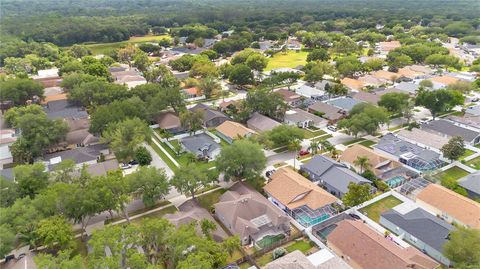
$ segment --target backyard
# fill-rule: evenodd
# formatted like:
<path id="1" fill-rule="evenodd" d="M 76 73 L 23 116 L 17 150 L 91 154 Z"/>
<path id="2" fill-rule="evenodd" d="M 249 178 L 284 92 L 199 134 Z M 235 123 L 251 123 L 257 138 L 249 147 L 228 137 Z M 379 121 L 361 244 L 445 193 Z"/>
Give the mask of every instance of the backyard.
<path id="1" fill-rule="evenodd" d="M 435 175 L 435 179 L 436 178 L 441 181 L 447 180 L 455 180 L 455 181 L 469 174 L 468 172 L 463 169 L 458 167 L 459 166 L 454 166 L 450 168 Z"/>
<path id="2" fill-rule="evenodd" d="M 192 162 L 191 155 L 187 154 L 184 152 L 179 154 L 179 155 L 166 144 L 157 140 L 157 141 L 168 153 L 168 154 L 176 160 L 180 166 L 185 166 L 191 162 Z M 196 161 L 195 163 L 197 167 L 208 169 L 215 167 L 215 161 L 206 162 L 204 161 Z M 170 143 L 176 150 L 179 150 L 181 147 L 178 141 L 179 140 L 171 140 Z M 161 159 L 165 159 L 162 157 L 168 158 L 162 151 Z"/>
<path id="3" fill-rule="evenodd" d="M 477 170 L 480 170 L 480 157 L 477 157 L 475 158 L 465 162 L 465 166 L 466 165 L 473 168 Z"/>
<path id="4" fill-rule="evenodd" d="M 289 253 L 290 253 L 296 250 L 300 250 L 304 254 L 308 255 L 308 253 L 313 252 L 316 250 L 315 244 L 314 244 L 310 241 L 307 239 L 299 239 L 301 240 L 297 240 L 290 242 L 283 246 L 287 251 Z M 255 259 L 257 263 L 260 267 L 264 266 L 273 260 L 272 253 L 274 251 L 270 251 L 265 254 Z"/>
<path id="5" fill-rule="evenodd" d="M 360 209 L 360 212 L 368 217 L 378 223 L 380 219 L 380 215 L 385 212 L 402 203 L 402 201 L 397 198 L 393 196 L 388 196 L 376 202 L 365 207 Z"/>
<path id="6" fill-rule="evenodd" d="M 104 54 L 109 51 L 113 49 L 117 49 L 122 47 L 128 44 L 133 44 L 158 41 L 164 38 L 170 38 L 170 36 L 168 35 L 148 35 L 146 36 L 138 36 L 130 37 L 129 41 L 124 41 L 108 43 L 100 43 L 86 44 L 85 46 L 89 48 L 92 52 L 95 55 L 100 54 Z"/>
<path id="7" fill-rule="evenodd" d="M 145 218 L 160 218 L 167 214 L 171 214 L 176 212 L 178 211 L 176 207 L 172 205 L 155 212 L 143 216 L 132 220 L 132 223 L 140 223 Z"/>
<path id="8" fill-rule="evenodd" d="M 476 152 L 473 151 L 469 149 L 466 149 L 465 153 L 458 159 L 461 160 L 462 160 L 469 156 L 470 156 L 476 153 Z"/>
<path id="9" fill-rule="evenodd" d="M 276 54 L 271 58 L 270 58 L 267 66 L 265 70 L 268 71 L 272 69 L 279 68 L 294 68 L 300 65 L 305 65 L 308 52 L 306 51 L 301 51 L 297 52 L 293 51 L 287 51 L 286 55 L 285 53 L 280 52 Z"/>
<path id="10" fill-rule="evenodd" d="M 225 193 L 228 190 L 223 189 L 219 189 L 219 190 L 214 191 L 204 195 L 199 196 L 197 199 L 200 205 L 204 208 L 208 210 L 211 210 L 213 206 L 213 204 L 217 203 L 219 200 L 221 195 Z"/>

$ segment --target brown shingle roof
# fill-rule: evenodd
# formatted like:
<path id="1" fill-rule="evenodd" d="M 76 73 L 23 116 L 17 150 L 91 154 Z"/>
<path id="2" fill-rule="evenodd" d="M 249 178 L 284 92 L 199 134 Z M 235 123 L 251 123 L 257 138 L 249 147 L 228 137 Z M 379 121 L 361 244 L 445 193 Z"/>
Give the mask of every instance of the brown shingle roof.
<path id="1" fill-rule="evenodd" d="M 412 247 L 403 248 L 367 226 L 367 225 L 359 221 L 344 220 L 336 224 L 338 225 L 327 237 L 328 244 L 337 252 L 337 255 L 344 257 L 348 263 L 355 264 L 364 269 L 405 269 L 409 268 L 428 269 L 439 268 L 439 264 L 422 253 L 418 250 Z"/>
<path id="2" fill-rule="evenodd" d="M 314 210 L 334 203 L 338 200 L 334 196 L 321 188 L 317 185 L 293 170 L 289 168 L 279 168 L 271 177 L 271 181 L 264 187 L 264 190 L 291 210 L 299 207 L 305 205 Z"/>
<path id="3" fill-rule="evenodd" d="M 42 102 L 42 104 L 47 104 L 48 102 L 61 100 L 65 100 L 67 99 L 67 95 L 66 93 L 62 93 L 60 94 L 59 94 L 47 96 L 45 98 Z"/>
<path id="4" fill-rule="evenodd" d="M 161 112 L 157 118 L 156 120 L 158 125 L 159 125 L 159 128 L 164 129 L 170 129 L 182 127 L 181 126 L 180 118 L 173 112 Z"/>
<path id="5" fill-rule="evenodd" d="M 372 150 L 364 146 L 358 144 L 346 149 L 342 154 L 340 158 L 340 161 L 344 162 L 349 164 L 357 169 L 359 168 L 354 164 L 356 159 L 360 156 L 368 158 L 369 162 L 370 169 L 378 176 L 382 174 L 386 167 L 391 169 L 403 166 L 398 162 L 390 159 L 378 154 Z"/>
<path id="6" fill-rule="evenodd" d="M 246 127 L 239 123 L 231 121 L 226 121 L 220 125 L 216 128 L 217 131 L 228 137 L 232 139 L 235 139 L 239 137 L 244 137 L 250 134 L 254 133 L 254 131 Z"/>
<path id="7" fill-rule="evenodd" d="M 281 95 L 285 102 L 289 102 L 300 99 L 301 97 L 301 96 L 297 94 L 293 91 L 290 91 L 286 89 L 280 89 L 276 91 L 275 92 Z"/>
<path id="8" fill-rule="evenodd" d="M 464 224 L 474 228 L 480 229 L 480 203 L 474 201 L 455 192 L 437 184 L 430 184 L 419 193 L 416 197 L 416 199 L 432 206 L 446 213 Z"/>
<path id="9" fill-rule="evenodd" d="M 356 79 L 346 78 L 345 78 L 341 80 L 341 83 L 347 87 L 354 90 L 359 90 L 367 85 L 363 82 Z"/>
<path id="10" fill-rule="evenodd" d="M 332 105 L 326 103 L 320 102 L 315 102 L 315 103 L 309 106 L 308 109 L 311 112 L 319 112 L 324 113 L 323 117 L 329 120 L 336 120 L 340 119 L 345 116 L 344 114 L 340 113 L 340 109 Z"/>
<path id="11" fill-rule="evenodd" d="M 376 94 L 368 92 L 363 91 L 359 91 L 353 95 L 353 98 L 370 103 L 375 104 L 377 104 L 380 99 L 380 96 Z"/>
<path id="12" fill-rule="evenodd" d="M 439 83 L 446 85 L 449 85 L 455 83 L 459 81 L 459 79 L 454 77 L 448 76 L 437 76 L 439 77 L 434 77 L 430 79 L 431 81 Z"/>
<path id="13" fill-rule="evenodd" d="M 373 72 L 372 75 L 373 76 L 377 78 L 382 79 L 389 81 L 393 79 L 391 78 L 394 77 L 398 78 L 399 76 L 399 74 L 383 70 L 380 70 Z"/>

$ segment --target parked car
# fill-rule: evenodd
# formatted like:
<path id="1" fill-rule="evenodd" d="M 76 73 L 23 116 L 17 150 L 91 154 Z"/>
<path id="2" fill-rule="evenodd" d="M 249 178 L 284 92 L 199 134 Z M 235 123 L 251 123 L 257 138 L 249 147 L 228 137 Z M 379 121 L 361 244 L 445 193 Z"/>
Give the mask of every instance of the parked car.
<path id="1" fill-rule="evenodd" d="M 128 163 L 127 164 L 123 163 L 121 163 L 120 166 L 121 169 L 127 169 L 132 168 L 132 165 Z"/>
<path id="2" fill-rule="evenodd" d="M 299 153 L 300 156 L 308 155 L 310 152 L 307 150 L 301 150 Z"/>
<path id="3" fill-rule="evenodd" d="M 361 218 L 357 215 L 352 213 L 350 214 L 349 215 L 349 216 L 356 220 L 360 220 Z"/>
<path id="4" fill-rule="evenodd" d="M 139 164 L 138 161 L 134 160 L 132 160 L 127 164 L 133 165 L 131 166 L 135 165 L 138 165 Z"/>
<path id="5" fill-rule="evenodd" d="M 268 170 L 265 174 L 266 177 L 269 178 L 270 178 L 270 177 L 275 171 L 275 169 L 271 169 L 273 170 Z"/>
<path id="6" fill-rule="evenodd" d="M 327 128 L 329 130 L 335 132 L 337 131 L 337 127 L 333 125 L 328 125 Z"/>

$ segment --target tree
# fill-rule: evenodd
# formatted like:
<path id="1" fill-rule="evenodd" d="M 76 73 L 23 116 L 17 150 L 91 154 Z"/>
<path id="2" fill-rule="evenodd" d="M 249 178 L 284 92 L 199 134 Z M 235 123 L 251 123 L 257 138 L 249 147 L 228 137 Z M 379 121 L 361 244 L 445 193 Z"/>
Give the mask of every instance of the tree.
<path id="1" fill-rule="evenodd" d="M 229 73 L 229 78 L 228 76 L 229 81 L 237 85 L 244 85 L 251 84 L 254 82 L 254 78 L 253 74 L 251 70 L 247 65 L 243 64 L 237 64 L 232 67 Z"/>
<path id="2" fill-rule="evenodd" d="M 266 165 L 266 158 L 262 150 L 261 146 L 253 142 L 246 140 L 236 140 L 230 145 L 222 148 L 220 155 L 217 158 L 216 163 L 217 170 L 224 173 L 227 180 L 234 178 L 235 179 L 243 179 L 241 178 L 254 179 L 262 172 Z"/>
<path id="3" fill-rule="evenodd" d="M 354 164 L 359 167 L 360 167 L 360 173 L 362 173 L 367 169 L 368 169 L 370 165 L 369 158 L 366 156 L 357 156 L 356 160 L 354 160 Z"/>
<path id="4" fill-rule="evenodd" d="M 180 113 L 180 121 L 182 126 L 188 130 L 189 130 L 190 134 L 190 135 L 195 134 L 195 132 L 202 129 L 203 121 L 203 111 L 201 110 L 197 110 L 193 112 L 189 110 L 185 110 L 181 112 Z"/>
<path id="5" fill-rule="evenodd" d="M 203 219 L 200 221 L 200 225 L 202 232 L 206 238 L 211 239 L 212 239 L 211 233 L 217 229 L 217 227 L 216 223 L 208 219 Z"/>
<path id="6" fill-rule="evenodd" d="M 437 67 L 441 66 L 445 68 L 452 67 L 458 67 L 459 65 L 459 59 L 456 57 L 451 55 L 437 54 L 433 54 L 426 57 L 425 62 L 427 64 L 434 65 L 432 66 Z"/>
<path id="7" fill-rule="evenodd" d="M 56 165 L 54 170 L 51 174 L 51 176 L 54 182 L 72 183 L 72 175 L 73 173 L 76 169 L 76 164 L 74 160 L 69 159 L 65 159 Z"/>
<path id="8" fill-rule="evenodd" d="M 145 147 L 141 146 L 142 147 L 138 147 L 135 152 L 135 156 L 134 159 L 138 162 L 140 166 L 145 166 L 150 165 L 150 164 L 152 161 L 152 157 L 150 153 Z"/>
<path id="9" fill-rule="evenodd" d="M 356 42 L 351 39 L 351 38 L 347 36 L 343 36 L 336 42 L 334 42 L 334 44 L 333 48 L 337 53 L 350 54 L 355 53 L 355 52 L 359 51 L 359 47 L 356 43 Z"/>
<path id="10" fill-rule="evenodd" d="M 132 62 L 137 51 L 136 47 L 132 44 L 130 44 L 123 48 L 118 50 L 117 57 L 119 62 L 123 62 L 128 64 L 131 68 L 132 64 Z"/>
<path id="11" fill-rule="evenodd" d="M 264 56 L 260 54 L 256 53 L 253 53 L 246 59 L 245 63 L 247 66 L 253 70 L 260 72 L 264 70 L 262 69 L 265 69 L 268 63 L 268 59 Z"/>
<path id="12" fill-rule="evenodd" d="M 431 80 L 425 79 L 427 80 L 423 80 L 419 83 L 420 87 L 425 88 L 433 88 L 433 82 Z"/>
<path id="13" fill-rule="evenodd" d="M 150 139 L 151 131 L 147 124 L 143 121 L 138 118 L 134 118 L 130 119 L 127 119 L 117 123 L 111 125 L 103 132 L 102 137 L 102 141 L 109 143 L 110 147 L 113 151 L 118 160 L 123 162 L 127 162 L 133 159 L 135 155 L 135 152 L 140 145 L 145 141 L 147 141 Z"/>
<path id="14" fill-rule="evenodd" d="M 408 94 L 404 93 L 403 93 L 391 92 L 393 93 L 388 93 L 381 96 L 378 105 L 388 109 L 386 110 L 394 114 L 402 113 L 406 106 L 408 106 L 409 100 L 410 98 Z"/>
<path id="15" fill-rule="evenodd" d="M 321 148 L 320 141 L 318 140 L 311 140 L 310 144 L 308 148 L 309 151 L 311 151 L 311 154 L 314 155 L 318 153 L 318 152 Z"/>
<path id="16" fill-rule="evenodd" d="M 20 197 L 24 197 L 29 196 L 30 198 L 34 198 L 36 194 L 37 194 L 48 186 L 48 172 L 45 172 L 45 165 L 42 163 L 34 163 L 36 164 L 20 165 L 16 166 L 13 172 L 18 185 Z"/>
<path id="17" fill-rule="evenodd" d="M 328 151 L 333 147 L 334 149 L 334 146 L 327 140 L 320 140 L 320 145 L 321 151 Z"/>
<path id="18" fill-rule="evenodd" d="M 380 70 L 382 69 L 384 64 L 384 60 L 379 58 L 374 58 L 366 61 L 363 65 L 364 69 L 368 72 Z"/>
<path id="19" fill-rule="evenodd" d="M 336 64 L 337 69 L 339 74 L 345 77 L 351 77 L 357 73 L 358 72 L 362 71 L 363 69 L 362 63 L 355 57 L 351 56 L 347 56 L 339 59 L 337 59 Z"/>
<path id="20" fill-rule="evenodd" d="M 229 254 L 230 256 L 234 255 L 232 254 L 241 247 L 241 243 L 240 239 L 238 235 L 234 236 L 229 237 L 222 242 L 223 249 L 225 249 Z"/>
<path id="21" fill-rule="evenodd" d="M 450 139 L 447 144 L 443 145 L 441 149 L 443 156 L 452 161 L 457 160 L 462 156 L 465 154 L 466 150 L 464 141 L 462 137 L 457 136 Z"/>
<path id="22" fill-rule="evenodd" d="M 322 48 L 318 48 L 320 49 L 315 49 L 310 52 L 307 56 L 307 62 L 316 61 L 328 61 L 330 56 L 329 55 L 327 50 Z"/>
<path id="23" fill-rule="evenodd" d="M 416 105 L 422 106 L 429 110 L 432 115 L 433 119 L 435 119 L 438 113 L 444 112 L 448 111 L 457 105 L 462 105 L 464 102 L 464 98 L 461 92 L 443 89 L 440 89 L 435 91 L 421 90 L 419 91 L 415 100 Z"/>
<path id="24" fill-rule="evenodd" d="M 19 191 L 18 184 L 2 176 L 0 176 L 0 207 L 8 207 L 12 205 L 19 196 Z"/>
<path id="25" fill-rule="evenodd" d="M 13 229 L 6 224 L 1 224 L 0 227 L 0 255 L 3 257 L 8 254 L 9 254 L 11 250 L 15 248 L 16 240 L 16 234 L 15 234 Z"/>
<path id="26" fill-rule="evenodd" d="M 126 179 L 128 181 L 130 192 L 136 195 L 141 196 L 143 203 L 148 207 L 155 205 L 156 201 L 160 199 L 166 195 L 169 191 L 169 185 L 167 177 L 164 170 L 157 169 L 154 167 L 140 167 L 137 171 L 127 176 Z"/>
<path id="27" fill-rule="evenodd" d="M 138 50 L 137 50 L 133 57 L 133 66 L 137 68 L 141 71 L 145 71 L 150 65 L 151 64 L 147 54 L 145 52 Z"/>
<path id="28" fill-rule="evenodd" d="M 45 269 L 73 269 L 84 268 L 84 261 L 80 255 L 76 255 L 72 257 L 72 249 L 68 249 L 59 252 L 55 255 L 43 253 L 40 253 L 34 257 L 34 261 L 38 268 Z"/>
<path id="29" fill-rule="evenodd" d="M 270 89 L 264 88 L 258 88 L 247 93 L 245 106 L 247 110 L 254 112 L 258 112 L 264 115 L 275 118 L 282 119 L 286 109 L 286 105 L 283 99 L 280 94 L 274 92 Z"/>
<path id="30" fill-rule="evenodd" d="M 74 238 L 73 233 L 72 226 L 64 217 L 58 216 L 52 216 L 41 221 L 36 231 L 38 235 L 39 239 L 47 249 L 54 250 L 60 250 L 72 247 L 74 243 L 73 240 Z"/>
<path id="31" fill-rule="evenodd" d="M 70 101 L 77 102 L 85 106 L 91 106 L 95 107 L 101 105 L 108 104 L 116 100 L 122 100 L 131 97 L 131 94 L 126 86 L 117 84 L 109 83 L 105 81 L 99 80 L 94 80 L 96 81 L 85 82 L 78 85 L 68 92 L 68 98 Z"/>
<path id="32" fill-rule="evenodd" d="M 389 122 L 389 119 L 387 111 L 384 108 L 365 103 L 361 103 L 354 106 L 350 112 L 349 118 L 339 121 L 337 125 L 339 129 L 344 129 L 350 134 L 356 136 L 362 132 L 372 135 L 377 131 L 381 124 L 385 124 Z"/>
<path id="33" fill-rule="evenodd" d="M 81 58 L 92 54 L 91 50 L 87 47 L 83 45 L 74 44 L 76 45 L 71 46 L 69 50 L 69 53 L 75 58 Z"/>
<path id="34" fill-rule="evenodd" d="M 202 188 L 207 186 L 217 180 L 217 179 L 209 177 L 208 173 L 204 170 L 200 168 L 195 164 L 190 163 L 185 166 L 179 168 L 175 173 L 174 177 L 171 179 L 170 184 L 175 187 L 177 191 L 185 195 L 190 195 L 194 199 L 196 199 L 195 193 Z"/>
<path id="35" fill-rule="evenodd" d="M 371 199 L 372 197 L 371 193 L 370 192 L 371 188 L 369 184 L 356 184 L 352 182 L 348 184 L 348 192 L 343 196 L 342 200 L 345 205 L 349 207 L 352 207 L 360 204 Z"/>
<path id="36" fill-rule="evenodd" d="M 443 247 L 444 254 L 448 259 L 454 263 L 456 268 L 478 268 L 480 265 L 480 231 L 476 229 L 472 228 L 457 227 L 457 228 L 449 234 L 449 239 Z"/>
<path id="37" fill-rule="evenodd" d="M 322 80 L 324 75 L 328 74 L 332 74 L 334 71 L 334 67 L 330 64 L 327 62 L 318 62 L 313 64 L 305 73 L 305 80 L 309 82 L 314 83 Z"/>
<path id="38" fill-rule="evenodd" d="M 473 83 L 465 81 L 458 81 L 447 86 L 447 89 L 450 90 L 458 91 L 462 93 L 466 94 L 474 90 L 475 90 L 475 85 L 474 87 Z"/>
<path id="39" fill-rule="evenodd" d="M 208 100 L 210 98 L 219 91 L 221 90 L 221 85 L 212 77 L 208 77 L 201 79 L 199 84 L 198 87 Z"/>
<path id="40" fill-rule="evenodd" d="M 92 75 L 76 72 L 72 73 L 70 73 L 63 76 L 63 79 L 60 85 L 63 89 L 64 88 L 67 92 L 71 90 L 75 87 L 83 83 L 84 83 L 93 81 L 101 79 Z"/>
<path id="41" fill-rule="evenodd" d="M 203 58 L 203 57 L 198 60 L 195 61 L 190 70 L 189 75 L 192 77 L 216 77 L 218 76 L 218 72 L 217 68 L 213 62 L 212 62 L 207 58 Z"/>
<path id="42" fill-rule="evenodd" d="M 12 101 L 14 105 L 25 105 L 28 100 L 33 100 L 34 97 L 43 98 L 44 92 L 42 84 L 39 83 L 30 79 L 18 78 L 14 79 L 10 79 L 0 82 L 0 99 L 3 101 Z"/>
<path id="43" fill-rule="evenodd" d="M 304 137 L 304 132 L 299 128 L 295 126 L 287 125 L 279 125 L 268 132 L 267 136 L 269 140 L 273 142 L 275 147 L 278 147 L 288 145 L 293 141 L 298 140 L 302 140 Z"/>

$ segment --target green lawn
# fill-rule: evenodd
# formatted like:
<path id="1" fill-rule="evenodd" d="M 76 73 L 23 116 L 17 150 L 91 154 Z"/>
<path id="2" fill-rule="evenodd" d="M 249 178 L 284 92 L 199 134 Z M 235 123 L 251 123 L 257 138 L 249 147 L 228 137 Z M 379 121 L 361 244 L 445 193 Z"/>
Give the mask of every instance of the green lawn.
<path id="1" fill-rule="evenodd" d="M 155 143 L 151 142 L 149 142 L 149 144 L 155 151 L 158 155 L 168 166 L 168 167 L 174 171 L 178 168 L 177 167 L 167 156 Z"/>
<path id="2" fill-rule="evenodd" d="M 125 46 L 130 43 L 132 44 L 158 41 L 164 38 L 170 38 L 170 36 L 168 35 L 152 35 L 148 36 L 132 37 L 127 41 L 124 41 L 108 43 L 100 43 L 86 44 L 87 47 L 91 50 L 94 55 L 101 54 L 103 54 L 113 49 L 117 49 Z"/>
<path id="3" fill-rule="evenodd" d="M 168 153 L 168 154 L 176 160 L 180 166 L 186 166 L 190 161 L 187 154 L 186 153 L 182 153 L 178 155 L 166 144 L 157 140 L 156 140 Z M 207 169 L 214 167 L 215 167 L 215 161 L 205 162 L 203 161 L 199 161 L 195 163 L 198 167 L 202 168 Z M 165 160 L 164 158 L 169 159 L 170 165 L 167 161 L 168 166 L 173 165 L 172 171 L 173 170 L 177 169 L 177 168 L 166 155 L 162 152 L 161 151 L 160 157 Z M 180 146 L 178 142 L 173 140 L 169 142 L 175 147 L 180 147 Z M 158 151 L 157 152 L 162 150 L 160 150 L 157 146 Z"/>
<path id="4" fill-rule="evenodd" d="M 277 235 L 272 236 L 270 235 L 266 236 L 256 243 L 260 248 L 264 248 L 269 246 L 285 238 L 285 235 L 281 234 L 279 234 Z"/>
<path id="5" fill-rule="evenodd" d="M 172 205 L 173 206 L 169 206 L 163 209 L 152 213 L 132 220 L 132 223 L 139 223 L 145 218 L 160 218 L 167 214 L 169 214 L 174 213 L 178 211 L 176 207 Z"/>
<path id="6" fill-rule="evenodd" d="M 304 133 L 304 138 L 307 139 L 308 139 L 319 136 L 323 135 L 327 132 L 321 130 L 313 131 L 306 129 L 302 129 Z"/>
<path id="7" fill-rule="evenodd" d="M 371 147 L 377 143 L 375 142 L 370 140 L 366 140 L 359 143 L 359 144 L 369 148 L 373 148 Z"/>
<path id="8" fill-rule="evenodd" d="M 466 162 L 465 165 L 466 165 L 473 168 L 477 170 L 480 170 L 480 157 L 477 157 L 471 160 Z"/>
<path id="9" fill-rule="evenodd" d="M 286 250 L 290 253 L 296 250 L 300 250 L 304 254 L 311 250 L 314 245 L 312 242 L 305 240 L 300 240 L 302 241 L 297 241 L 294 243 L 286 247 Z"/>
<path id="10" fill-rule="evenodd" d="M 327 134 L 329 135 L 325 135 L 319 138 L 315 138 L 314 141 L 323 141 L 333 137 L 331 134 Z"/>
<path id="11" fill-rule="evenodd" d="M 457 180 L 469 174 L 468 172 L 456 166 L 454 166 L 446 170 L 435 175 L 435 177 L 441 181 L 444 180 L 448 180 L 450 179 Z"/>
<path id="12" fill-rule="evenodd" d="M 286 55 L 285 53 L 280 52 L 276 54 L 271 58 L 270 58 L 267 66 L 265 70 L 268 71 L 272 69 L 279 68 L 294 68 L 298 66 L 299 65 L 304 65 L 306 64 L 306 60 L 308 53 L 307 51 L 301 51 L 297 52 L 293 51 L 287 51 Z"/>
<path id="13" fill-rule="evenodd" d="M 382 199 L 361 209 L 360 210 L 361 213 L 367 216 L 371 219 L 378 223 L 380 219 L 380 215 L 385 212 L 394 207 L 402 203 L 402 201 L 393 196 L 389 196 L 387 197 Z"/>
<path id="14" fill-rule="evenodd" d="M 220 189 L 210 193 L 197 197 L 197 199 L 200 205 L 206 209 L 209 210 L 212 208 L 213 204 L 217 203 L 219 200 L 221 195 L 225 193 L 227 191 L 224 189 Z"/>
<path id="15" fill-rule="evenodd" d="M 366 139 L 362 138 L 357 138 L 353 139 L 349 141 L 342 143 L 343 145 L 347 146 L 353 144 L 357 142 L 364 141 L 366 141 Z"/>
<path id="16" fill-rule="evenodd" d="M 462 160 L 469 156 L 474 154 L 475 152 L 471 150 L 467 149 L 466 149 L 465 153 L 458 159 L 461 160 Z"/>

